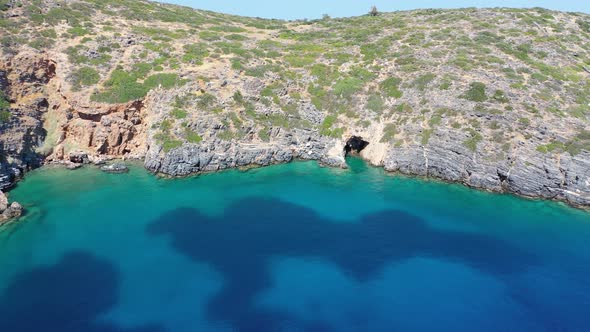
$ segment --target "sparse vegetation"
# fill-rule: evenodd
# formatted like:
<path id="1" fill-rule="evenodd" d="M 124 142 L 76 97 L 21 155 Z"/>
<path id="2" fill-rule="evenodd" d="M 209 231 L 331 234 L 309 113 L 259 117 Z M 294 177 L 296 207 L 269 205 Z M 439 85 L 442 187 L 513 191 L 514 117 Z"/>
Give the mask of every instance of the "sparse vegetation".
<path id="1" fill-rule="evenodd" d="M 2 124 L 8 122 L 10 118 L 11 114 L 9 110 L 10 106 L 10 103 L 7 98 L 1 90 L 0 93 L 0 124 Z"/>
<path id="2" fill-rule="evenodd" d="M 483 139 L 482 135 L 478 132 L 476 130 L 469 128 L 468 133 L 470 137 L 465 141 L 464 141 L 463 145 L 473 152 L 477 150 L 478 143 L 482 141 Z"/>
<path id="3" fill-rule="evenodd" d="M 81 89 L 82 87 L 86 87 L 94 85 L 98 83 L 100 79 L 100 74 L 94 69 L 90 67 L 81 67 L 72 73 L 71 76 L 72 84 L 74 89 L 77 90 Z"/>
<path id="4" fill-rule="evenodd" d="M 187 142 L 191 143 L 196 144 L 200 143 L 203 139 L 199 134 L 192 130 L 188 128 L 185 128 L 185 137 L 187 141 Z"/>
<path id="5" fill-rule="evenodd" d="M 181 109 L 177 109 L 179 108 L 175 109 L 171 112 L 171 115 L 177 119 L 183 119 L 187 117 L 187 112 Z"/>
<path id="6" fill-rule="evenodd" d="M 343 128 L 332 128 L 336 121 L 337 120 L 336 116 L 330 115 L 326 117 L 322 123 L 320 130 L 320 134 L 326 136 L 337 138 L 341 138 L 341 137 L 343 133 Z"/>
<path id="7" fill-rule="evenodd" d="M 397 132 L 397 128 L 395 124 L 391 123 L 385 125 L 382 136 L 380 140 L 380 142 L 384 143 L 391 142 L 393 141 Z"/>
<path id="8" fill-rule="evenodd" d="M 399 78 L 395 77 L 391 77 L 381 82 L 380 85 L 381 90 L 386 96 L 396 98 L 401 98 L 403 94 L 399 89 L 400 85 L 403 81 Z"/>
<path id="9" fill-rule="evenodd" d="M 107 103 L 122 103 L 143 98 L 151 89 L 156 88 L 169 89 L 176 86 L 183 86 L 187 81 L 179 79 L 178 75 L 170 73 L 155 74 L 146 78 L 143 83 L 138 82 L 138 72 L 129 72 L 121 70 L 115 70 L 104 84 L 105 90 L 101 92 L 96 93 L 92 96 L 92 100 Z"/>
<path id="10" fill-rule="evenodd" d="M 486 86 L 484 83 L 480 82 L 474 82 L 470 84 L 469 88 L 465 94 L 463 96 L 465 99 L 476 102 L 483 102 L 487 100 L 486 90 Z"/>

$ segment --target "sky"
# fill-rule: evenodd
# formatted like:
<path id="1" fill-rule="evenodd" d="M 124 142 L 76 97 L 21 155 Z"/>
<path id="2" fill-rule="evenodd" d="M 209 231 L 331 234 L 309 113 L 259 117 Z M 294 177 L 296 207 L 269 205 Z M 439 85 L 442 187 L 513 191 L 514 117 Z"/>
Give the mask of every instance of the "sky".
<path id="1" fill-rule="evenodd" d="M 590 0 L 480 0 L 474 1 L 456 0 L 450 1 L 430 0 L 319 0 L 197 0 L 163 0 L 166 2 L 179 4 L 201 9 L 245 16 L 286 19 L 320 18 L 324 13 L 334 17 L 358 16 L 367 13 L 373 4 L 381 11 L 390 11 L 423 8 L 450 8 L 473 7 L 541 7 L 565 11 L 572 11 L 590 13 Z"/>

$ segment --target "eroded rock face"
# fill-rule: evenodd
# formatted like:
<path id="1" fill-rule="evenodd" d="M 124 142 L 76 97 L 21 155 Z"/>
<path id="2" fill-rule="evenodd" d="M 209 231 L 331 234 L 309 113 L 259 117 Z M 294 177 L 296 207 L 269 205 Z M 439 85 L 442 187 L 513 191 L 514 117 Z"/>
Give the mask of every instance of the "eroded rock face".
<path id="1" fill-rule="evenodd" d="M 16 179 L 22 176 L 23 172 L 41 165 L 43 161 L 43 157 L 37 150 L 46 137 L 46 131 L 43 127 L 42 116 L 48 109 L 49 105 L 46 97 L 47 91 L 45 86 L 55 75 L 55 63 L 43 55 L 31 53 L 18 54 L 11 62 L 0 61 L 0 88 L 11 104 L 9 121 L 0 124 L 0 189 L 5 189 L 10 187 Z"/>
<path id="2" fill-rule="evenodd" d="M 9 121 L 0 125 L 0 189 L 10 188 L 25 172 L 46 162 L 87 163 L 91 160 L 125 157 L 134 158 L 142 158 L 147 150 L 143 123 L 144 111 L 143 101 L 139 100 L 117 105 L 110 105 L 82 102 L 63 90 L 64 78 L 57 63 L 44 54 L 28 49 L 7 60 L 0 59 L 0 89 L 9 99 L 11 105 Z"/>
<path id="3" fill-rule="evenodd" d="M 415 146 L 404 148 L 391 148 L 387 153 L 384 163 L 385 170 L 411 175 L 418 175 L 432 177 L 453 182 L 459 182 L 471 187 L 481 189 L 498 192 L 508 192 L 529 197 L 550 199 L 564 201 L 574 206 L 582 207 L 590 205 L 590 153 L 584 152 L 574 157 L 563 155 L 559 156 L 538 154 L 532 146 L 523 145 L 505 160 L 490 160 L 480 151 L 474 152 L 465 147 L 457 137 L 450 134 L 447 138 L 432 140 L 428 147 Z"/>
<path id="4" fill-rule="evenodd" d="M 71 118 L 62 125 L 60 129 L 59 138 L 56 142 L 56 147 L 47 159 L 51 161 L 59 161 L 64 159 L 64 146 L 75 146 L 79 149 L 86 152 L 89 158 L 98 158 L 98 156 L 104 156 L 108 158 L 128 157 L 133 158 L 143 158 L 146 149 L 143 116 L 144 106 L 141 100 L 113 106 L 96 104 L 69 106 Z"/>
<path id="5" fill-rule="evenodd" d="M 193 173 L 217 171 L 225 169 L 255 165 L 260 166 L 267 166 L 273 164 L 290 162 L 295 159 L 306 160 L 317 160 L 326 165 L 334 167 L 346 167 L 341 147 L 340 154 L 333 154 L 329 151 L 339 143 L 335 140 L 320 136 L 308 130 L 296 130 L 292 132 L 278 130 L 271 133 L 272 143 L 223 141 L 219 140 L 198 144 L 187 144 L 167 152 L 163 151 L 158 145 L 154 143 L 146 156 L 145 167 L 155 173 L 161 173 L 174 176 L 185 176 Z"/>

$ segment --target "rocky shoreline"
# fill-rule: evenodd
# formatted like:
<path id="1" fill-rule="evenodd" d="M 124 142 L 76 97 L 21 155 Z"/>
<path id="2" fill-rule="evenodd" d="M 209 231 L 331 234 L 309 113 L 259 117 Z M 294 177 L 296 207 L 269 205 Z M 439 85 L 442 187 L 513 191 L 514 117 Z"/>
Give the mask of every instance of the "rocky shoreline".
<path id="1" fill-rule="evenodd" d="M 123 167 L 103 165 L 109 159 L 143 160 L 145 168 L 156 175 L 179 176 L 254 166 L 264 166 L 298 160 L 315 160 L 330 167 L 346 167 L 345 154 L 354 152 L 372 165 L 400 174 L 444 180 L 483 190 L 565 202 L 573 207 L 590 208 L 590 98 L 590 39 L 590 16 L 542 10 L 478 9 L 394 12 L 374 17 L 359 17 L 311 22 L 284 22 L 227 17 L 222 27 L 214 14 L 183 9 L 183 13 L 209 23 L 193 26 L 192 20 L 173 22 L 165 20 L 136 21 L 112 16 L 112 12 L 78 0 L 62 5 L 73 12 L 92 7 L 93 15 L 80 11 L 77 16 L 91 28 L 80 32 L 65 21 L 40 26 L 19 6 L 10 6 L 0 19 L 23 29 L 0 30 L 8 35 L 31 34 L 21 39 L 42 41 L 52 36 L 54 43 L 11 44 L 0 48 L 0 190 L 7 190 L 30 170 L 55 162 L 74 170 L 84 164 L 94 164 L 109 172 L 125 172 Z M 54 1 L 40 1 L 43 14 L 55 13 Z M 138 7 L 157 12 L 164 7 L 142 2 Z M 116 33 L 107 23 L 114 19 L 124 22 Z M 180 8 L 166 5 L 167 13 Z M 166 40 L 154 37 L 165 33 Z"/>
<path id="2" fill-rule="evenodd" d="M 433 179 L 451 183 L 459 183 L 471 188 L 491 192 L 513 194 L 524 198 L 554 200 L 584 210 L 590 210 L 590 195 L 576 188 L 580 174 L 590 175 L 590 166 L 587 159 L 575 158 L 562 160 L 564 166 L 581 173 L 571 172 L 563 172 L 540 159 L 526 162 L 516 156 L 511 165 L 493 165 L 477 164 L 466 157 L 464 167 L 456 167 L 457 163 L 449 160 L 437 153 L 436 149 L 418 153 L 414 151 L 391 151 L 390 157 L 385 159 L 382 163 L 375 163 L 365 149 L 371 144 L 367 142 L 360 149 L 352 152 L 375 167 L 383 167 L 387 172 Z M 137 159 L 149 171 L 157 175 L 175 177 L 184 177 L 198 174 L 215 172 L 234 168 L 261 167 L 301 160 L 316 160 L 320 165 L 328 167 L 348 168 L 345 159 L 347 153 L 351 152 L 348 142 L 334 146 L 335 142 L 331 140 L 314 139 L 310 136 L 304 136 L 307 143 L 299 147 L 295 144 L 282 146 L 277 145 L 257 147 L 250 145 L 213 144 L 179 148 L 169 152 L 163 157 L 159 154 L 150 155 Z M 77 154 L 68 161 L 47 162 L 74 170 L 85 165 L 94 165 L 100 170 L 110 173 L 126 173 L 128 169 L 123 162 L 113 162 L 105 165 L 105 158 L 82 156 Z M 0 225 L 6 224 L 20 217 L 23 212 L 22 206 L 17 202 L 8 203 L 8 198 L 0 190 Z M 359 135 L 350 139 L 363 139 Z M 566 189 L 568 186 L 574 190 Z M 526 166 L 521 168 L 517 165 Z"/>
<path id="3" fill-rule="evenodd" d="M 460 183 L 471 188 L 493 192 L 514 194 L 519 196 L 536 199 L 544 199 L 564 202 L 573 207 L 584 209 L 590 209 L 590 193 L 589 189 L 590 173 L 590 154 L 574 157 L 565 157 L 560 160 L 562 164 L 557 165 L 542 158 L 532 159 L 517 155 L 501 164 L 476 162 L 477 154 L 468 154 L 460 147 L 454 146 L 458 150 L 453 152 L 455 159 L 450 159 L 448 154 L 449 148 L 444 147 L 426 149 L 417 146 L 415 150 L 391 149 L 383 161 L 376 162 L 367 151 L 360 151 L 359 156 L 373 166 L 382 167 L 389 172 L 435 179 L 451 183 Z M 331 167 L 346 167 L 344 148 L 339 154 L 329 155 L 323 154 L 335 147 L 320 144 L 313 150 L 298 149 L 294 146 L 247 148 L 240 150 L 238 145 L 220 151 L 220 147 L 216 145 L 185 147 L 174 150 L 162 157 L 156 155 L 146 156 L 144 165 L 150 172 L 179 177 L 202 173 L 253 165 L 260 166 L 289 162 L 293 160 L 315 160 L 323 165 Z"/>

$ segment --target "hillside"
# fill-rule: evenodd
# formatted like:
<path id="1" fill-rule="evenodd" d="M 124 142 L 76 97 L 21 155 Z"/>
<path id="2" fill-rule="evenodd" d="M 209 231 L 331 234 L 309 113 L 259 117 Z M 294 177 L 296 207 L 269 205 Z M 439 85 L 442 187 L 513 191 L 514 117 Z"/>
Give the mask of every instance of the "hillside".
<path id="1" fill-rule="evenodd" d="M 369 143 L 360 153 L 363 158 L 390 171 L 463 183 L 476 188 L 561 200 L 577 206 L 590 206 L 590 15 L 558 12 L 539 9 L 476 9 L 407 11 L 349 18 L 291 22 L 240 17 L 138 0 L 108 1 L 0 0 L 0 91 L 0 188 L 7 187 L 24 172 L 47 162 L 97 162 L 112 158 L 140 158 L 152 172 L 177 176 L 243 166 L 266 165 L 298 159 L 313 159 L 332 166 L 344 166 L 345 144 L 354 135 Z"/>

